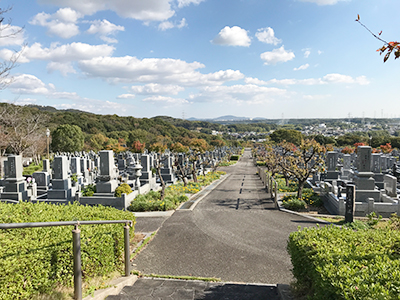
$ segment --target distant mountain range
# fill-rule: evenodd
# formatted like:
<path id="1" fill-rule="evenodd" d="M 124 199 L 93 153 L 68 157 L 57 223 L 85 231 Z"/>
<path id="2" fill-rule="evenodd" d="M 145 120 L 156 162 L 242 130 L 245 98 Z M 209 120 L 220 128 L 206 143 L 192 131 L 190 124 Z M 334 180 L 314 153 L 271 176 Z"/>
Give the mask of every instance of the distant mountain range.
<path id="1" fill-rule="evenodd" d="M 262 120 L 266 118 L 257 118 L 239 117 L 231 115 L 227 115 L 225 116 L 220 116 L 222 117 L 204 119 L 194 118 L 189 118 L 186 120 L 191 121 L 202 121 L 217 122 L 221 122 L 238 121 L 245 121 L 258 120 Z"/>

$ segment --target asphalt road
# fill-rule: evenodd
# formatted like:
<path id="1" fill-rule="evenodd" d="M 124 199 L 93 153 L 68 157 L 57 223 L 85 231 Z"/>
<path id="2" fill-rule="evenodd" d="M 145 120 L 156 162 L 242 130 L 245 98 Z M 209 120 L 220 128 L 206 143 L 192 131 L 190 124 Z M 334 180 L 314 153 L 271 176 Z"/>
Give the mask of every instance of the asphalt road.
<path id="1" fill-rule="evenodd" d="M 246 283 L 289 284 L 292 280 L 290 257 L 287 253 L 286 248 L 289 233 L 297 230 L 299 226 L 316 226 L 315 222 L 303 217 L 279 211 L 276 209 L 262 185 L 252 161 L 250 151 L 246 150 L 244 155 L 236 165 L 225 168 L 229 177 L 202 200 L 198 204 L 193 210 L 178 210 L 163 223 L 154 239 L 138 256 L 134 262 L 133 268 L 147 274 L 153 273 L 163 275 L 182 275 L 220 278 L 224 281 Z"/>

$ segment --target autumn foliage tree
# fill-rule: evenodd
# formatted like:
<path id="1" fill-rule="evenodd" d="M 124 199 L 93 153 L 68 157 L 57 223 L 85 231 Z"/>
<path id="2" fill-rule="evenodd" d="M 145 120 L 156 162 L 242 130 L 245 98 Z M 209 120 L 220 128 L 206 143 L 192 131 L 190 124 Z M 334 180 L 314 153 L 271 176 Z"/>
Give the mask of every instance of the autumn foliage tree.
<path id="1" fill-rule="evenodd" d="M 387 154 L 392 152 L 393 150 L 393 149 L 390 143 L 386 143 L 386 145 L 382 145 L 379 147 L 383 153 Z"/>
<path id="2" fill-rule="evenodd" d="M 380 48 L 376 51 L 380 52 L 380 55 L 385 54 L 383 61 L 386 62 L 389 58 L 392 53 L 394 53 L 395 59 L 398 59 L 400 56 L 400 42 L 394 41 L 388 42 L 380 37 L 382 33 L 382 31 L 381 31 L 377 34 L 373 33 L 369 28 L 360 21 L 360 17 L 358 14 L 356 21 L 357 22 L 362 26 L 377 39 L 385 44 Z"/>
<path id="3" fill-rule="evenodd" d="M 132 152 L 137 153 L 143 153 L 145 149 L 145 143 L 141 143 L 141 142 L 137 140 L 138 141 L 134 141 L 131 147 Z"/>
<path id="4" fill-rule="evenodd" d="M 313 173 L 322 171 L 325 162 L 323 155 L 326 151 L 325 147 L 321 146 L 319 143 L 314 140 L 307 139 L 302 141 L 298 147 L 293 147 L 293 144 L 287 143 L 281 144 L 281 148 L 289 154 L 284 157 L 284 163 L 281 164 L 281 168 L 292 176 L 296 178 L 298 182 L 298 188 L 297 197 L 302 199 L 302 194 L 304 186 L 306 181 Z"/>

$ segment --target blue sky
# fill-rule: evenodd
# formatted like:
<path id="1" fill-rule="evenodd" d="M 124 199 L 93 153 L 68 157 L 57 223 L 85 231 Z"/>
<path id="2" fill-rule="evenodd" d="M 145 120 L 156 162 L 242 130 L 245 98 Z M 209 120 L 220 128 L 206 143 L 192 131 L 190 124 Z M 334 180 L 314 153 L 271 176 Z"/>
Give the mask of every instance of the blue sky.
<path id="1" fill-rule="evenodd" d="M 49 105 L 60 109 L 73 108 L 100 114 L 117 114 L 122 116 L 149 117 L 164 115 L 180 118 L 211 118 L 230 114 L 238 116 L 274 118 L 330 118 L 355 117 L 400 117 L 399 85 L 400 63 L 392 58 L 384 64 L 376 50 L 383 45 L 354 21 L 359 13 L 362 21 L 375 33 L 383 32 L 381 37 L 388 41 L 400 39 L 399 0 L 147 0 L 0 0 L 1 9 L 13 7 L 5 16 L 12 21 L 12 27 L 2 27 L 0 43 L 0 59 L 7 60 L 14 53 L 21 51 L 17 67 L 12 70 L 13 82 L 1 92 L 0 101 L 21 104 Z M 9 32 L 23 27 L 23 31 L 11 39 L 6 37 Z"/>

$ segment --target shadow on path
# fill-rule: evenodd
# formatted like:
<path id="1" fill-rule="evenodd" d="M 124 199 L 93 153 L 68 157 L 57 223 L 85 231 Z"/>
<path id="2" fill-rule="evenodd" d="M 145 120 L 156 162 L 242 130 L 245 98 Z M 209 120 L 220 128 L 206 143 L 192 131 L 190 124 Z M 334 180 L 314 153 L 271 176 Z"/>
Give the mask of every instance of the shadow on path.
<path id="1" fill-rule="evenodd" d="M 220 283 L 199 281 L 175 280 L 151 278 L 140 278 L 133 286 L 125 287 L 118 296 L 110 296 L 105 299 L 110 300 L 121 300 L 125 299 L 138 300 L 157 300 L 161 299 L 166 300 L 191 300 L 195 299 L 210 300 L 256 300 L 260 299 L 267 300 L 280 300 L 276 285 L 250 284 Z"/>

